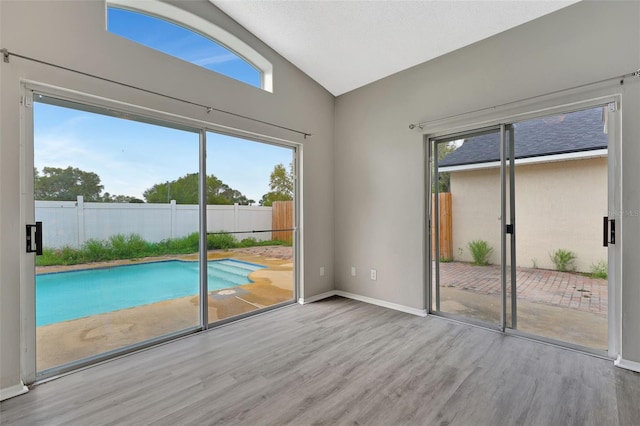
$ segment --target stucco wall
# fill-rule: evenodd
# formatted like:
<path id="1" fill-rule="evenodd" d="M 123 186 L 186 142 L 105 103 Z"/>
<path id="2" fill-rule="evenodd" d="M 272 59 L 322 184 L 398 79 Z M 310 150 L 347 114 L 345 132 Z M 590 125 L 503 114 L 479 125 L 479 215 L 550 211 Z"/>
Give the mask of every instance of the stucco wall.
<path id="1" fill-rule="evenodd" d="M 1 47 L 17 53 L 139 87 L 311 133 L 314 137 L 306 140 L 300 135 L 241 118 L 213 111 L 208 115 L 204 109 L 14 57 L 8 63 L 0 63 L 0 109 L 0 197 L 2 201 L 0 212 L 0 389 L 7 389 L 19 384 L 21 356 L 20 324 L 23 319 L 20 307 L 21 262 L 25 264 L 28 255 L 21 250 L 25 212 L 21 212 L 21 183 L 26 175 L 21 163 L 20 81 L 25 79 L 194 119 L 300 143 L 302 147 L 302 183 L 304 254 L 302 296 L 309 297 L 332 289 L 333 253 L 333 96 L 206 0 L 174 1 L 175 5 L 211 21 L 240 38 L 258 51 L 274 64 L 273 93 L 269 93 L 129 41 L 106 31 L 105 5 L 104 1 L 24 1 L 2 0 L 0 4 L 0 33 Z M 320 277 L 319 266 L 325 266 L 325 275 Z"/>
<path id="2" fill-rule="evenodd" d="M 607 215 L 607 158 L 602 158 L 586 159 L 515 166 L 516 232 L 516 256 L 518 266 L 531 267 L 535 264 L 538 268 L 555 269 L 548 253 L 558 249 L 572 250 L 577 256 L 575 266 L 578 271 L 590 272 L 592 264 L 607 260 L 607 249 L 602 246 L 602 217 Z M 495 249 L 490 262 L 499 264 L 500 232 L 500 180 L 498 168 L 451 172 L 453 238 L 453 251 L 455 260 L 473 261 L 467 246 L 469 241 L 479 239 L 487 240 Z"/>

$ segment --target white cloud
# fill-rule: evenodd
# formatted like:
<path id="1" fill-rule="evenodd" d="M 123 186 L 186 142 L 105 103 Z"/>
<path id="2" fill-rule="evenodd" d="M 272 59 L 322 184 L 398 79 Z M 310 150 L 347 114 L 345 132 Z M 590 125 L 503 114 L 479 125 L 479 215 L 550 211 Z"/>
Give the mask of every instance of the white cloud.
<path id="1" fill-rule="evenodd" d="M 215 55 L 202 58 L 201 59 L 193 60 L 193 63 L 200 66 L 204 66 L 208 65 L 225 63 L 241 59 L 238 56 L 232 53 L 227 53 L 225 54 Z"/>

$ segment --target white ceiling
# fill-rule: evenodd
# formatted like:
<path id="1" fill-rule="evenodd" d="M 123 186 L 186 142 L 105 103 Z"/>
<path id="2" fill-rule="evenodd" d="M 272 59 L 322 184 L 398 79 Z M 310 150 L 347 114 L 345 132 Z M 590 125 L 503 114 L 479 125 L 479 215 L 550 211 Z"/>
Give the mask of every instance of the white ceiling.
<path id="1" fill-rule="evenodd" d="M 214 4 L 336 96 L 473 43 L 577 2 L 577 0 L 494 0 L 490 1 L 478 0 L 260 0 L 209 0 Z"/>

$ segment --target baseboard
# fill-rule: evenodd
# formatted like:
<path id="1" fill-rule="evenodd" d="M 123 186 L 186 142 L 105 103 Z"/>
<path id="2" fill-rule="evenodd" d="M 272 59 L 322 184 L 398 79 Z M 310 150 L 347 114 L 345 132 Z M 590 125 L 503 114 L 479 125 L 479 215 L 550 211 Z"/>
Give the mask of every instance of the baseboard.
<path id="1" fill-rule="evenodd" d="M 382 300 L 359 295 L 339 290 L 335 290 L 335 295 L 379 306 L 403 312 L 423 317 L 427 317 L 427 313 L 425 309 L 420 309 L 409 307 L 402 305 Z"/>
<path id="2" fill-rule="evenodd" d="M 403 312 L 423 317 L 427 316 L 426 310 L 414 308 L 386 301 L 339 290 L 330 291 L 306 298 L 299 298 L 298 303 L 302 305 L 314 302 L 334 296 L 339 296 L 375 305 Z"/>
<path id="3" fill-rule="evenodd" d="M 626 369 L 636 372 L 640 373 L 640 363 L 623 359 L 621 355 L 618 355 L 617 359 L 614 362 L 615 366 Z"/>
<path id="4" fill-rule="evenodd" d="M 5 400 L 28 392 L 28 389 L 21 380 L 20 383 L 16 385 L 6 388 L 0 389 L 0 402 Z"/>
<path id="5" fill-rule="evenodd" d="M 333 290 L 326 292 L 307 298 L 299 298 L 298 303 L 302 305 L 315 302 L 324 299 L 331 297 L 336 295 L 336 292 Z"/>

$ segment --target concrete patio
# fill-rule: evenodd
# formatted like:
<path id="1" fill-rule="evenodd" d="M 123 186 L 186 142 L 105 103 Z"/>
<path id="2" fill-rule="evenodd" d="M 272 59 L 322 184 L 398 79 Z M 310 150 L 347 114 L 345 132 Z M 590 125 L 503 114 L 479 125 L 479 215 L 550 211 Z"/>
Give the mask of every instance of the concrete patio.
<path id="1" fill-rule="evenodd" d="M 518 330 L 532 334 L 596 349 L 607 350 L 607 280 L 591 278 L 582 274 L 518 267 L 516 271 Z M 440 264 L 441 302 L 440 311 L 451 313 L 495 324 L 500 320 L 500 265 L 478 266 L 467 263 L 451 262 Z M 509 304 L 506 311 L 510 312 Z"/>

